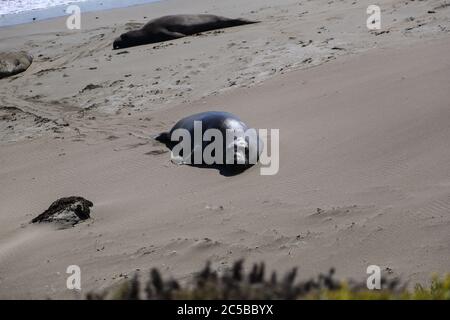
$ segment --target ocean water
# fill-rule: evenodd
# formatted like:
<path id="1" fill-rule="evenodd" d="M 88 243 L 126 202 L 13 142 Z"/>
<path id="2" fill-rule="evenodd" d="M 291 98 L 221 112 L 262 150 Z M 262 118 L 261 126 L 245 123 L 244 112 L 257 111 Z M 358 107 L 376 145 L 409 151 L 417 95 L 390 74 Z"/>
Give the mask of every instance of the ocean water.
<path id="1" fill-rule="evenodd" d="M 83 2 L 88 0 L 77 0 L 79 1 L 73 0 L 0 0 L 0 15 L 13 14 L 19 13 L 21 12 L 39 9 L 44 9 L 60 5 L 67 5 L 71 3 L 78 2 Z"/>
<path id="2" fill-rule="evenodd" d="M 66 15 L 65 11 L 68 6 L 74 4 L 79 6 L 82 12 L 85 12 L 125 7 L 153 2 L 160 1 L 158 0 L 0 0 L 0 27 L 42 20 L 56 17 Z"/>

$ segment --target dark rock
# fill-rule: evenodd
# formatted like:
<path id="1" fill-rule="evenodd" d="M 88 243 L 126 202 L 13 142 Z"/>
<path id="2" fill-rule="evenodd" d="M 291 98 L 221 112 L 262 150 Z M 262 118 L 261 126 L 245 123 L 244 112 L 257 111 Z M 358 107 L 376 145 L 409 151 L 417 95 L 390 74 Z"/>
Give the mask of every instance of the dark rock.
<path id="1" fill-rule="evenodd" d="M 90 218 L 90 207 L 94 207 L 92 202 L 81 197 L 72 196 L 70 197 L 62 198 L 52 203 L 48 209 L 44 212 L 32 220 L 31 223 L 53 222 L 66 227 L 74 226 L 81 221 L 85 220 Z"/>
<path id="2" fill-rule="evenodd" d="M 93 84 L 92 83 L 87 85 L 81 90 L 80 89 L 80 93 L 84 93 L 86 91 L 92 90 L 100 88 L 102 88 L 102 86 L 101 85 Z"/>

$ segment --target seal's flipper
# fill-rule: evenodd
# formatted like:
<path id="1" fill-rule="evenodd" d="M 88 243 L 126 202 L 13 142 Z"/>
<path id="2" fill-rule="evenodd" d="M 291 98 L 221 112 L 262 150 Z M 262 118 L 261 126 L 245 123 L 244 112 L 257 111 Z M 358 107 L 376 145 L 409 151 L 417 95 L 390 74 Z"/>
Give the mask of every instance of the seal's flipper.
<path id="1" fill-rule="evenodd" d="M 185 37 L 187 36 L 184 34 L 183 33 L 170 31 L 166 29 L 161 29 L 163 30 L 160 30 L 161 35 L 165 35 L 163 36 L 167 37 L 167 40 L 173 40 Z"/>
<path id="2" fill-rule="evenodd" d="M 234 19 L 222 18 L 222 21 L 218 22 L 214 28 L 211 30 L 225 28 L 234 27 L 251 24 L 258 23 L 260 22 L 258 21 L 252 21 L 244 19 Z"/>
<path id="3" fill-rule="evenodd" d="M 236 22 L 241 25 L 252 24 L 259 23 L 262 21 L 253 21 L 245 19 L 235 19 Z"/>
<path id="4" fill-rule="evenodd" d="M 170 143 L 171 139 L 170 141 L 170 133 L 168 132 L 162 132 L 164 133 L 160 133 L 157 137 L 156 135 L 155 140 L 156 140 L 162 143 L 166 144 Z"/>

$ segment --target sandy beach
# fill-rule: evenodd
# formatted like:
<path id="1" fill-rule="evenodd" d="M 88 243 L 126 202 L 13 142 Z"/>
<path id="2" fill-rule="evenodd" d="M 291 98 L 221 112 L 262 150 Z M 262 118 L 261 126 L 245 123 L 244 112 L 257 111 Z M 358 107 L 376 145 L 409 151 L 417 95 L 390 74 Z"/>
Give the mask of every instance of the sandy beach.
<path id="1" fill-rule="evenodd" d="M 270 269 L 283 271 L 298 265 L 300 275 L 308 277 L 335 266 L 339 278 L 365 279 L 367 265 L 379 265 L 387 275 L 399 277 L 410 284 L 426 283 L 433 273 L 442 274 L 450 271 L 450 54 L 450 4 L 440 0 L 412 1 L 379 0 L 382 11 L 382 30 L 370 32 L 366 26 L 368 1 L 168 0 L 151 4 L 82 14 L 82 30 L 67 30 L 64 17 L 32 23 L 0 28 L 0 50 L 26 50 L 34 55 L 33 65 L 23 73 L 0 80 L 0 299 L 80 299 L 87 291 L 104 289 L 136 273 L 146 276 L 150 267 L 157 267 L 184 282 L 208 260 L 221 271 L 242 257 L 251 262 L 265 261 Z M 213 110 L 232 111 L 255 128 L 280 128 L 280 171 L 274 176 L 262 176 L 258 165 L 234 177 L 221 176 L 217 170 L 172 164 L 167 148 L 152 138 L 183 117 L 197 112 Z M 208 32 L 168 42 L 112 51 L 112 42 L 120 33 L 140 26 L 153 17 L 182 13 L 206 13 L 262 21 L 256 24 Z M 30 220 L 45 210 L 57 198 L 79 195 L 93 201 L 92 218 L 70 229 L 56 230 L 48 225 L 30 225 Z M 82 271 L 82 290 L 78 294 L 66 289 L 66 267 L 78 264 Z"/>

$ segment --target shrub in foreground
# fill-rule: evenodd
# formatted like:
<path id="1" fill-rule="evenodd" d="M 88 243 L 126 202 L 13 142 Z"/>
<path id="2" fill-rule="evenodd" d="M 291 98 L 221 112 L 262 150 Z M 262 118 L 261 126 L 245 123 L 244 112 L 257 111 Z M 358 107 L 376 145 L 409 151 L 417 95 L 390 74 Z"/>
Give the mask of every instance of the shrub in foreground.
<path id="1" fill-rule="evenodd" d="M 429 299 L 450 300 L 450 274 L 441 279 L 437 277 L 433 278 L 430 286 L 426 288 L 418 285 L 412 290 L 408 290 L 398 279 L 381 279 L 382 290 L 368 290 L 365 283 L 353 281 L 339 281 L 334 278 L 334 268 L 326 274 L 320 274 L 316 277 L 305 281 L 296 282 L 297 271 L 296 267 L 281 277 L 275 272 L 271 272 L 270 277 L 266 277 L 264 263 L 254 264 L 250 271 L 245 272 L 243 266 L 243 260 L 236 262 L 230 270 L 221 274 L 211 268 L 210 263 L 194 276 L 192 283 L 184 285 L 173 279 L 165 280 L 157 269 L 151 269 L 149 281 L 140 281 L 137 275 L 114 288 L 98 293 L 89 293 L 86 299 L 138 299 L 189 300 L 193 299 L 206 300 L 214 300 L 218 299 L 229 300 L 234 299 L 238 300 L 281 299 L 285 300 L 300 299 L 336 299 L 340 300 L 363 299 Z"/>

